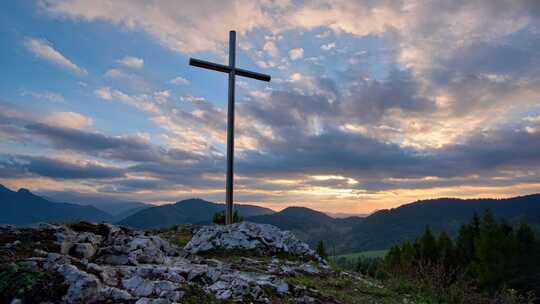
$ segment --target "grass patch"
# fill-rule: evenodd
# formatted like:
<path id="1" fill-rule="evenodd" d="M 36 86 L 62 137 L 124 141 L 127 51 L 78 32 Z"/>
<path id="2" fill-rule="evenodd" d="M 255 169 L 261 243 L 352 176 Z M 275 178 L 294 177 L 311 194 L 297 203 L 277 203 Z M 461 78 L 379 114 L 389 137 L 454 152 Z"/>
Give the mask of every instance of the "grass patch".
<path id="1" fill-rule="evenodd" d="M 180 247 L 184 247 L 192 238 L 197 227 L 193 225 L 187 224 L 172 225 L 168 227 L 156 230 L 151 230 L 150 232 L 157 234 L 171 243 Z"/>
<path id="2" fill-rule="evenodd" d="M 19 244 L 10 248 L 0 248 L 0 259 L 12 261 L 17 261 L 34 256 L 34 250 L 39 249 L 49 252 L 59 252 L 60 248 L 56 241 L 56 237 L 52 231 L 46 230 L 40 230 L 36 231 L 28 228 L 20 228 L 17 233 L 7 230 L 0 230 L 0 247 L 3 247 L 7 244 L 18 240 Z"/>
<path id="3" fill-rule="evenodd" d="M 400 295 L 387 289 L 381 288 L 360 279 L 354 277 L 341 275 L 337 273 L 329 276 L 325 275 L 324 277 L 301 275 L 293 277 L 287 279 L 288 283 L 294 286 L 303 286 L 307 288 L 309 294 L 314 297 L 320 299 L 325 303 L 341 303 L 345 304 L 364 303 L 379 303 L 386 304 L 403 303 L 403 297 Z"/>
<path id="4" fill-rule="evenodd" d="M 224 301 L 216 299 L 214 295 L 206 293 L 200 286 L 194 284 L 185 285 L 182 289 L 185 293 L 184 297 L 182 298 L 181 302 L 187 304 L 195 304 L 204 303 L 213 304 L 232 303 L 232 301 Z"/>
<path id="5" fill-rule="evenodd" d="M 63 279 L 60 274 L 53 272 L 46 271 L 28 263 L 20 262 L 8 262 L 4 263 L 0 263 L 0 303 L 8 303 L 14 298 L 19 298 L 25 303 L 38 303 L 45 301 L 60 302 L 62 296 L 66 293 L 67 289 Z"/>
<path id="6" fill-rule="evenodd" d="M 388 252 L 388 250 L 373 250 L 371 251 L 365 251 L 353 253 L 348 254 L 338 255 L 333 258 L 337 259 L 341 258 L 352 259 L 356 259 L 359 257 L 376 258 L 381 257 L 379 258 L 384 258 Z"/>

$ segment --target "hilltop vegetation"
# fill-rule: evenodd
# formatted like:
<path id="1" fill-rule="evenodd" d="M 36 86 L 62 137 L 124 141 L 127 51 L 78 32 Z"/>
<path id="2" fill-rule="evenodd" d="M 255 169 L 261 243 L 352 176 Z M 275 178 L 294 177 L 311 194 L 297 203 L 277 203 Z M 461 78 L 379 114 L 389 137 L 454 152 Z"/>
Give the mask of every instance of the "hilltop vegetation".
<path id="1" fill-rule="evenodd" d="M 251 223 L 240 223 L 230 226 L 205 226 L 195 231 L 192 226 L 179 225 L 171 229 L 161 229 L 158 235 L 107 224 L 93 224 L 81 222 L 68 225 L 55 225 L 45 224 L 29 228 L 0 227 L 0 303 L 35 303 L 43 302 L 58 303 L 119 303 L 123 304 L 158 303 L 303 303 L 326 304 L 383 303 L 393 304 L 416 303 L 416 297 L 385 288 L 375 280 L 332 268 L 304 243 L 299 241 L 290 233 L 271 226 Z M 184 244 L 183 249 L 165 240 L 170 238 L 175 244 L 180 239 Z"/>
<path id="2" fill-rule="evenodd" d="M 444 231 L 436 236 L 429 227 L 414 241 L 407 241 L 391 248 L 383 258 L 359 256 L 353 264 L 342 259 L 340 265 L 366 275 L 382 279 L 386 285 L 420 295 L 437 303 L 536 303 L 540 290 L 540 235 L 526 222 L 510 225 L 503 221 L 497 221 L 491 212 L 486 212 L 482 219 L 475 215 L 470 222 L 459 227 L 457 235 L 454 240 Z"/>

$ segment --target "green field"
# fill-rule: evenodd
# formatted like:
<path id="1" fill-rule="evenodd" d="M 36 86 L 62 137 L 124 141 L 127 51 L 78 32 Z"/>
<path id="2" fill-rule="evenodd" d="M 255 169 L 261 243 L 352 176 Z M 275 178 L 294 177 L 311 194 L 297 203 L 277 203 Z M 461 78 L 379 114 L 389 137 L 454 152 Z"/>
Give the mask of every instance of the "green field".
<path id="1" fill-rule="evenodd" d="M 343 257 L 349 259 L 356 259 L 361 256 L 366 257 L 372 258 L 377 257 L 383 257 L 387 254 L 388 250 L 374 250 L 372 251 L 366 251 L 354 253 L 339 255 L 338 255 L 334 258 L 338 259 Z"/>

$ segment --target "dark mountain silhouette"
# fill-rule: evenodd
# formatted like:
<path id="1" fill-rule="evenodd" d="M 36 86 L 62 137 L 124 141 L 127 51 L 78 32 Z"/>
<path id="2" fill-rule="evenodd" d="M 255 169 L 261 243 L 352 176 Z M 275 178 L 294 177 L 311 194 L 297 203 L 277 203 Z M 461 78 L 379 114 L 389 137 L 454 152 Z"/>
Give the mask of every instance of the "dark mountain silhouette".
<path id="1" fill-rule="evenodd" d="M 37 194 L 49 200 L 59 202 L 69 202 L 80 205 L 91 205 L 114 216 L 116 219 L 120 220 L 134 213 L 134 211 L 139 211 L 147 207 L 151 207 L 151 205 L 136 201 L 129 201 L 103 196 L 82 193 L 61 191 L 48 191 L 44 192 L 40 192 Z"/>
<path id="2" fill-rule="evenodd" d="M 169 226 L 174 224 L 193 223 L 207 223 L 211 222 L 213 215 L 217 212 L 224 210 L 225 205 L 210 202 L 200 199 L 188 199 L 175 203 L 147 208 L 132 215 L 119 222 L 120 224 L 142 229 L 149 228 L 156 228 Z M 243 217 L 247 217 L 273 213 L 274 211 L 270 209 L 251 205 L 236 204 L 235 207 Z"/>
<path id="3" fill-rule="evenodd" d="M 247 218 L 248 221 L 270 224 L 274 225 L 282 229 L 291 231 L 300 238 L 308 243 L 309 245 L 314 246 L 321 240 L 328 244 L 338 245 L 336 241 L 340 236 L 348 234 L 352 228 L 364 219 L 359 217 L 337 218 L 333 218 L 324 213 L 303 207 L 288 207 L 279 212 L 267 215 L 258 216 Z"/>
<path id="4" fill-rule="evenodd" d="M 273 214 L 250 217 L 247 220 L 255 222 L 271 224 L 287 230 L 306 230 L 314 228 L 319 228 L 322 226 L 327 226 L 332 225 L 335 221 L 335 219 L 321 212 L 304 207 L 288 207 L 279 212 L 273 213 Z"/>
<path id="5" fill-rule="evenodd" d="M 83 206 L 74 204 L 66 203 L 53 202 L 32 193 L 29 190 L 22 188 L 16 192 L 0 185 L 0 224 L 5 224 L 26 225 L 38 222 L 66 222 L 84 220 L 96 222 L 105 221 L 111 221 L 112 217 L 107 213 L 92 206 Z"/>
<path id="6" fill-rule="evenodd" d="M 354 213 L 338 212 L 334 213 L 330 212 L 324 212 L 329 216 L 335 218 L 341 218 L 358 217 L 363 218 L 368 216 L 372 213 Z"/>
<path id="7" fill-rule="evenodd" d="M 113 216 L 113 222 L 117 223 L 137 213 L 138 212 L 152 207 L 152 205 L 146 204 L 144 205 L 146 206 L 135 207 L 119 213 Z"/>
<path id="8" fill-rule="evenodd" d="M 357 251 L 379 249 L 386 249 L 405 240 L 412 240 L 421 235 L 426 226 L 430 226 L 433 231 L 437 233 L 443 230 L 447 231 L 451 236 L 455 236 L 460 225 L 470 221 L 476 212 L 481 217 L 486 210 L 490 210 L 498 219 L 504 220 L 511 224 L 521 221 L 526 221 L 530 223 L 538 223 L 540 216 L 540 194 L 529 195 L 505 199 L 466 199 L 444 198 L 419 201 L 388 210 L 380 210 L 367 217 L 353 228 L 350 234 L 344 236 L 345 250 L 350 251 Z"/>
<path id="9" fill-rule="evenodd" d="M 513 223 L 521 221 L 536 222 L 540 221 L 540 195 L 536 194 L 508 199 L 464 199 L 444 198 L 419 201 L 388 210 L 380 210 L 364 218 L 359 217 L 333 218 L 323 213 L 305 207 L 291 207 L 273 214 L 248 218 L 249 221 L 271 224 L 293 232 L 300 238 L 313 246 L 322 239 L 330 250 L 334 249 L 338 252 L 350 252 L 379 249 L 386 249 L 407 239 L 412 240 L 421 235 L 426 226 L 430 226 L 434 232 L 446 231 L 455 236 L 460 225 L 469 221 L 475 213 L 481 216 L 488 209 L 498 218 Z"/>
<path id="10" fill-rule="evenodd" d="M 324 213 L 303 207 L 290 207 L 278 212 L 257 206 L 237 204 L 236 207 L 244 218 L 249 221 L 272 224 L 280 228 L 292 231 L 300 238 L 313 246 L 322 239 L 329 249 L 340 253 L 380 249 L 386 249 L 405 240 L 412 240 L 422 233 L 427 225 L 436 233 L 444 230 L 454 237 L 460 225 L 469 221 L 475 213 L 482 216 L 485 210 L 490 210 L 498 219 L 502 219 L 511 224 L 521 221 L 540 224 L 540 193 L 506 199 L 468 199 L 444 198 L 419 201 L 388 210 L 380 210 L 364 218 L 360 217 L 334 218 Z M 148 207 L 144 205 L 125 210 L 114 217 L 92 206 L 83 206 L 74 204 L 54 202 L 36 195 L 25 189 L 14 192 L 0 185 L 0 223 L 24 225 L 41 221 L 69 221 L 78 220 L 119 222 L 121 224 L 138 228 L 153 228 L 164 227 L 174 224 L 190 223 L 205 224 L 210 222 L 214 213 L 224 210 L 224 205 L 210 202 L 200 199 L 190 199 L 167 205 Z"/>

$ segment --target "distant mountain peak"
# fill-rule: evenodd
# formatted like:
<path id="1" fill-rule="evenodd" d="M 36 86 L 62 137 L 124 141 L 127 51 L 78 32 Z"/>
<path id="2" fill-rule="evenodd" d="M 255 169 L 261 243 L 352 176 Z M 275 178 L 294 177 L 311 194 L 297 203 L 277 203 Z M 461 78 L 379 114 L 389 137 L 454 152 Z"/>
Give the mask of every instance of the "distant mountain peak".
<path id="1" fill-rule="evenodd" d="M 177 202 L 174 204 L 182 204 L 199 203 L 212 203 L 208 201 L 200 198 L 191 198 L 189 199 L 185 199 Z"/>
<path id="2" fill-rule="evenodd" d="M 64 222 L 80 220 L 95 221 L 107 221 L 111 220 L 111 216 L 102 211 L 90 206 L 81 206 L 76 204 L 52 202 L 31 192 L 25 188 L 21 188 L 17 191 L 12 191 L 2 186 L 0 189 L 0 224 L 5 224 L 26 225 L 42 221 L 51 221 Z"/>
<path id="3" fill-rule="evenodd" d="M 17 193 L 22 194 L 32 195 L 31 191 L 25 188 L 20 188 L 17 192 Z"/>
<path id="4" fill-rule="evenodd" d="M 330 218 L 328 215 L 322 212 L 312 209 L 305 207 L 296 206 L 292 206 L 284 209 L 279 212 L 280 214 L 292 216 L 298 216 L 313 215 Z"/>
<path id="5" fill-rule="evenodd" d="M 198 198 L 190 198 L 171 204 L 165 204 L 144 209 L 118 222 L 123 225 L 139 228 L 154 228 L 163 227 L 174 224 L 187 223 L 211 223 L 214 213 L 224 211 L 225 205 L 211 202 Z M 254 216 L 275 213 L 270 209 L 251 205 L 235 204 L 235 207 L 244 218 Z"/>

